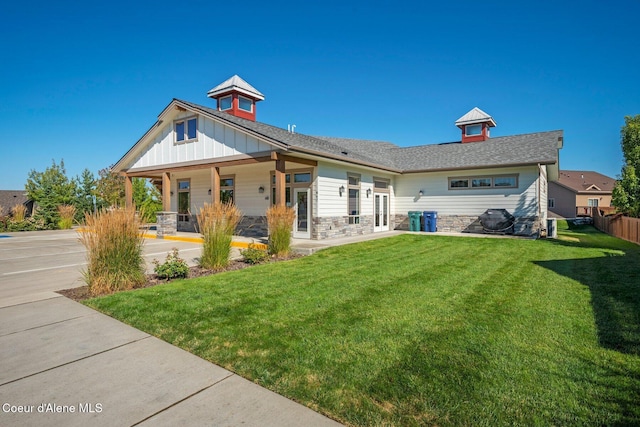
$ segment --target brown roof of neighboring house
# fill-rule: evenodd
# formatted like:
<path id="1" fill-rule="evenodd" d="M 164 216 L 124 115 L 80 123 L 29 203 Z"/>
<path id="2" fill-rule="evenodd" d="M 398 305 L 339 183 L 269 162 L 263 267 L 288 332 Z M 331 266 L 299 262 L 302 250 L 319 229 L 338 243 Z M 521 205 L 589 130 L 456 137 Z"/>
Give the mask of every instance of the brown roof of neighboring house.
<path id="1" fill-rule="evenodd" d="M 593 171 L 560 170 L 559 179 L 555 183 L 563 186 L 577 193 L 611 193 L 616 182 L 615 179 Z"/>
<path id="2" fill-rule="evenodd" d="M 7 215 L 16 204 L 25 204 L 29 201 L 24 190 L 0 190 L 0 205 L 3 209 L 4 214 Z"/>

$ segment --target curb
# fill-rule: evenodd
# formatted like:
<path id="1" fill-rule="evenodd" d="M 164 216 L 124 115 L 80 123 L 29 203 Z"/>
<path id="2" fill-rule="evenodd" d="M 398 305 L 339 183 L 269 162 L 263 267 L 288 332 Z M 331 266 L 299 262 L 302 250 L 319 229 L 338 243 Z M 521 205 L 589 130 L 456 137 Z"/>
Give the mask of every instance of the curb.
<path id="1" fill-rule="evenodd" d="M 176 241 L 184 242 L 197 243 L 202 243 L 204 242 L 203 238 L 199 237 L 193 237 L 171 236 L 166 236 L 159 238 L 155 235 L 151 234 L 143 234 L 143 237 L 150 239 L 156 239 Z M 231 246 L 238 248 L 246 249 L 250 246 L 260 249 L 267 250 L 269 246 L 261 243 L 242 242 L 238 241 L 232 241 Z"/>

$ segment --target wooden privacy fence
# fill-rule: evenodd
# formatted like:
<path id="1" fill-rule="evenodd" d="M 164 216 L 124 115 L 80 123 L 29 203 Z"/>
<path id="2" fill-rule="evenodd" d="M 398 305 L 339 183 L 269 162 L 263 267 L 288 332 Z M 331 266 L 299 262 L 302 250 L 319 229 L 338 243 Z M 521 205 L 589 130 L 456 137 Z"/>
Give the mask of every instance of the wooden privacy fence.
<path id="1" fill-rule="evenodd" d="M 599 230 L 613 236 L 639 244 L 640 244 L 640 219 L 623 216 L 622 214 L 618 214 L 603 216 L 599 209 L 593 209 L 593 216 L 594 226 Z"/>

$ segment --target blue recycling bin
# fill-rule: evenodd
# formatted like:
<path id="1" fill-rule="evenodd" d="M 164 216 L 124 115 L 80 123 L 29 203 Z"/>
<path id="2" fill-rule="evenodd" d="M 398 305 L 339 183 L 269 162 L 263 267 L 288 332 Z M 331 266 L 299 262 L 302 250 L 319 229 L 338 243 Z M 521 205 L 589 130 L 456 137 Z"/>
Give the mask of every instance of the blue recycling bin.
<path id="1" fill-rule="evenodd" d="M 424 231 L 427 232 L 436 232 L 437 228 L 437 212 L 433 211 L 425 211 L 423 212 L 424 222 Z"/>

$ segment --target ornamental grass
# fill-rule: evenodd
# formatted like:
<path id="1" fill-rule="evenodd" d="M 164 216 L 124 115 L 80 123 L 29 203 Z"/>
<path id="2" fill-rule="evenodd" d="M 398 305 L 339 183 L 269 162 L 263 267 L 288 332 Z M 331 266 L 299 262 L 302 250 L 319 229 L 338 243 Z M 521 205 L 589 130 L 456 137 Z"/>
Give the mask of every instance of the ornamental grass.
<path id="1" fill-rule="evenodd" d="M 76 207 L 72 205 L 61 205 L 57 207 L 60 218 L 58 224 L 59 228 L 64 230 L 72 227 L 76 211 Z"/>
<path id="2" fill-rule="evenodd" d="M 197 217 L 197 222 L 204 241 L 200 263 L 201 267 L 214 270 L 219 270 L 228 266 L 231 252 L 232 237 L 236 228 L 242 217 L 241 211 L 233 203 L 221 203 L 211 204 L 205 203 Z"/>
<path id="3" fill-rule="evenodd" d="M 295 217 L 295 213 L 294 209 L 283 205 L 276 205 L 269 208 L 266 213 L 269 232 L 269 239 L 268 243 L 269 249 L 269 253 L 278 257 L 283 257 L 288 255 L 291 249 L 291 243 L 293 224 Z"/>
<path id="4" fill-rule="evenodd" d="M 139 229 L 140 223 L 133 209 L 114 209 L 99 211 L 94 214 L 89 213 L 85 214 L 85 227 L 80 235 L 80 240 L 87 250 L 87 267 L 83 274 L 85 282 L 89 285 L 90 294 L 95 295 L 109 294 L 117 291 L 131 289 L 142 284 L 146 281 L 145 272 L 146 268 L 143 256 L 143 247 L 144 239 Z"/>
<path id="5" fill-rule="evenodd" d="M 13 206 L 11 210 L 12 214 L 12 220 L 15 222 L 22 222 L 25 220 L 26 212 L 26 207 L 22 204 L 15 204 L 17 205 Z M 1 212 L 0 215 L 1 217 Z"/>

